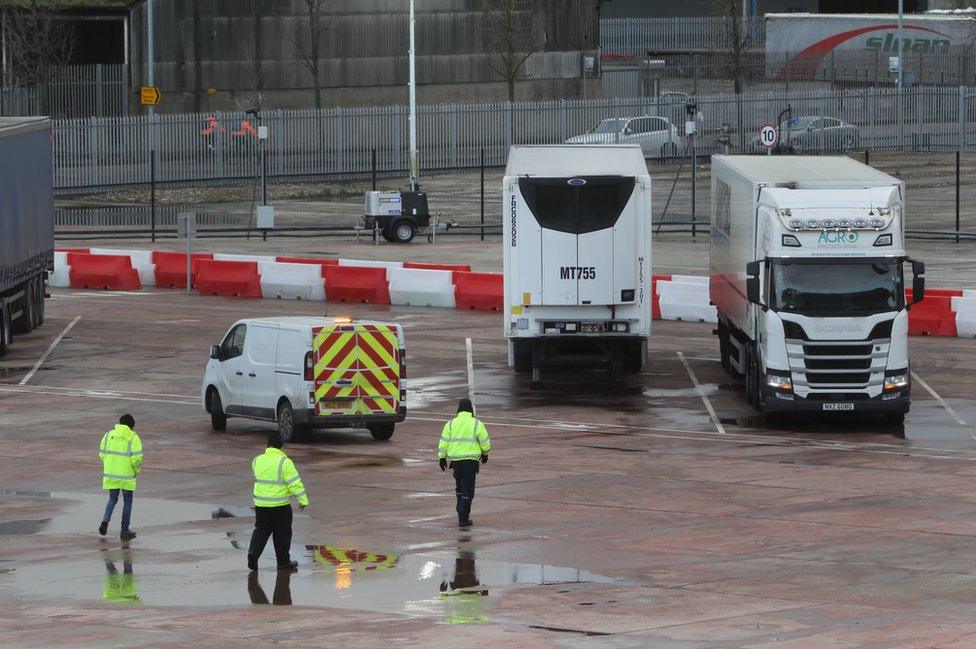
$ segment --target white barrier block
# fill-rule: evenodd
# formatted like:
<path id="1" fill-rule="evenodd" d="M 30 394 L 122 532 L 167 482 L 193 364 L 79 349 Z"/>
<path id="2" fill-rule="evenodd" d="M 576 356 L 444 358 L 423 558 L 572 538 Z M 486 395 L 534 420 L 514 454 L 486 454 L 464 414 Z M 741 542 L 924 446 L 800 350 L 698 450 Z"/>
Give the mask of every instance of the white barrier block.
<path id="1" fill-rule="evenodd" d="M 261 288 L 262 296 L 266 298 L 278 298 L 325 301 L 324 281 L 321 275 L 321 267 L 317 265 L 273 262 L 259 262 L 259 269 L 261 280 Z"/>
<path id="2" fill-rule="evenodd" d="M 54 251 L 54 270 L 48 274 L 48 285 L 52 287 L 70 287 L 69 275 L 70 269 L 67 265 L 67 252 L 59 251 Z"/>
<path id="3" fill-rule="evenodd" d="M 436 307 L 455 308 L 455 301 L 453 279 L 453 275 L 451 271 L 419 269 L 387 268 L 391 304 L 396 305 L 425 306 Z"/>
<path id="4" fill-rule="evenodd" d="M 129 256 L 131 261 L 132 267 L 138 272 L 142 286 L 155 286 L 155 265 L 152 260 L 152 251 L 134 250 L 124 250 L 104 248 L 91 248 L 90 254 L 107 255 L 120 255 Z"/>
<path id="5" fill-rule="evenodd" d="M 662 320 L 671 320 L 702 321 L 713 323 L 717 322 L 717 309 L 709 303 L 708 285 L 700 283 L 688 283 L 669 281 L 658 281 L 656 284 L 659 297 Z"/>
<path id="6" fill-rule="evenodd" d="M 955 311 L 957 332 L 957 337 L 976 337 L 976 291 L 965 291 L 963 297 L 952 297 L 952 310 Z M 966 293 L 972 294 L 972 297 L 967 296 Z"/>
<path id="7" fill-rule="evenodd" d="M 976 290 L 970 289 L 965 289 L 967 290 L 963 290 L 963 298 L 976 298 Z"/>
<path id="8" fill-rule="evenodd" d="M 670 281 L 673 283 L 696 285 L 703 285 L 707 287 L 711 279 L 707 276 L 696 276 L 672 275 Z"/>
<path id="9" fill-rule="evenodd" d="M 359 260 L 339 259 L 339 266 L 371 267 L 378 268 L 380 267 L 388 269 L 402 269 L 403 265 L 403 262 L 397 261 L 377 261 Z"/>
<path id="10" fill-rule="evenodd" d="M 222 253 L 217 253 L 213 255 L 215 260 L 232 261 L 239 261 L 265 263 L 276 263 L 276 257 L 267 255 L 228 254 Z"/>

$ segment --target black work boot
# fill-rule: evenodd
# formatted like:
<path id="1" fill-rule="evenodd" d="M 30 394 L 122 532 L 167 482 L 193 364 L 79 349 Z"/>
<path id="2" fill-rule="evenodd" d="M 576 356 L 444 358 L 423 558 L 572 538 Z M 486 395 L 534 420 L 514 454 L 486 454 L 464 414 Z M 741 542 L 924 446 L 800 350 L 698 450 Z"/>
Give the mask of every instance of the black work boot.
<path id="1" fill-rule="evenodd" d="M 278 565 L 278 571 L 287 570 L 296 570 L 298 567 L 298 561 L 292 560 L 286 563 Z"/>
<path id="2" fill-rule="evenodd" d="M 107 533 L 109 521 L 103 520 L 100 524 L 98 530 L 100 535 L 105 536 Z"/>
<path id="3" fill-rule="evenodd" d="M 466 519 L 459 522 L 459 527 L 469 527 L 473 525 L 473 521 L 470 519 Z"/>
<path id="4" fill-rule="evenodd" d="M 120 534 L 120 539 L 124 541 L 133 540 L 137 535 L 135 531 L 129 530 L 123 530 Z"/>
<path id="5" fill-rule="evenodd" d="M 258 571 L 258 559 L 256 556 L 249 554 L 247 557 L 247 566 L 250 571 Z"/>

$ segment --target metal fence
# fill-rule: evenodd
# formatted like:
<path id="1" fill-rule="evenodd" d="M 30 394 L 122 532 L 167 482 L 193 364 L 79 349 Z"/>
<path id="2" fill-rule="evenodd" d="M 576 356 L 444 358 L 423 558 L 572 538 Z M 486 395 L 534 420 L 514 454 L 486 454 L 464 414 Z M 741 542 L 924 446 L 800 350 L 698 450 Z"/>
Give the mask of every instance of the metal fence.
<path id="1" fill-rule="evenodd" d="M 0 86 L 0 114 L 10 116 L 35 115 L 49 115 L 56 118 L 125 116 L 129 114 L 130 89 L 129 68 L 125 65 L 109 65 L 96 64 L 59 67 L 53 70 L 51 82 L 44 84 Z"/>
<path id="2" fill-rule="evenodd" d="M 709 50 L 726 48 L 731 25 L 730 20 L 724 17 L 702 17 L 676 18 L 624 18 L 600 19 L 600 51 L 613 57 L 619 54 L 658 52 L 673 50 Z M 749 39 L 748 48 L 763 48 L 765 44 L 765 26 L 762 16 L 743 21 L 741 27 L 744 36 Z"/>
<path id="3" fill-rule="evenodd" d="M 739 95 L 700 96 L 702 149 L 711 151 L 724 123 L 730 125 L 733 152 L 752 152 L 758 126 L 777 120 L 781 111 L 790 105 L 793 116 L 830 116 L 850 126 L 846 131 L 836 130 L 832 121 L 816 122 L 809 131 L 793 134 L 797 145 L 807 152 L 848 148 L 895 149 L 965 149 L 976 136 L 976 118 L 970 89 L 959 87 L 918 87 L 903 89 L 865 89 L 806 92 L 756 92 Z M 55 121 L 54 130 L 55 186 L 62 190 L 83 190 L 158 182 L 226 181 L 253 178 L 259 168 L 261 148 L 254 122 L 240 114 L 213 113 Z M 669 136 L 622 132 L 605 138 L 641 143 L 648 158 L 683 156 L 684 101 L 667 98 L 616 98 L 609 100 L 568 100 L 541 102 L 422 106 L 418 111 L 421 169 L 428 171 L 478 168 L 483 148 L 489 168 L 505 165 L 509 145 L 560 143 L 590 130 L 602 120 L 647 115 L 664 116 L 679 132 Z M 385 174 L 407 169 L 407 112 L 401 107 L 361 108 L 266 112 L 262 118 L 271 135 L 266 144 L 267 170 L 272 178 L 359 177 L 374 170 Z"/>

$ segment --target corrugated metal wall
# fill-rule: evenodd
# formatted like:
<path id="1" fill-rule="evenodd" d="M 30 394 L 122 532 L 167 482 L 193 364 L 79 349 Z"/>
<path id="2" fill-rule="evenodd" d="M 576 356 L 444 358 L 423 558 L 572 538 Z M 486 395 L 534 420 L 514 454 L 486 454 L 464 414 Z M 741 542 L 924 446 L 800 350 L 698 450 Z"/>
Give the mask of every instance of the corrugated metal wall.
<path id="1" fill-rule="evenodd" d="M 175 0 L 155 4 L 156 85 L 168 91 L 283 89 L 312 88 L 311 77 L 298 61 L 299 42 L 308 43 L 308 22 L 304 0 L 215 0 L 211 2 Z M 320 52 L 322 84 L 327 88 L 401 85 L 407 82 L 406 52 L 409 44 L 404 0 L 337 0 L 328 6 L 334 9 Z M 418 82 L 424 84 L 468 83 L 500 80 L 487 63 L 492 54 L 481 29 L 480 0 L 424 0 L 417 14 Z M 577 78 L 580 74 L 580 49 L 595 50 L 599 42 L 598 17 L 593 0 L 525 0 L 522 19 L 536 23 L 538 53 L 525 69 L 528 78 Z M 130 21 L 134 88 L 143 83 L 145 72 L 145 5 L 135 6 Z"/>

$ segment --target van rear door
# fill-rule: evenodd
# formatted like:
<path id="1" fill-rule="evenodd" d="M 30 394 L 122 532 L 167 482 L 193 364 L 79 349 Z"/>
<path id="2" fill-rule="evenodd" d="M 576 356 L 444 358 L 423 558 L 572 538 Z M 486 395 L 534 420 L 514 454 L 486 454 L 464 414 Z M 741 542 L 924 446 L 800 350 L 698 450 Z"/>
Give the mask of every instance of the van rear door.
<path id="1" fill-rule="evenodd" d="M 355 324 L 332 325 L 313 329 L 314 377 L 315 383 L 316 415 L 367 415 L 396 414 L 399 408 L 400 394 L 400 358 L 397 327 L 392 324 Z"/>

